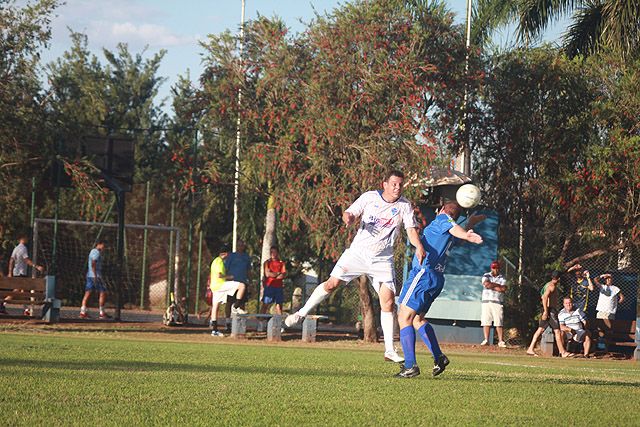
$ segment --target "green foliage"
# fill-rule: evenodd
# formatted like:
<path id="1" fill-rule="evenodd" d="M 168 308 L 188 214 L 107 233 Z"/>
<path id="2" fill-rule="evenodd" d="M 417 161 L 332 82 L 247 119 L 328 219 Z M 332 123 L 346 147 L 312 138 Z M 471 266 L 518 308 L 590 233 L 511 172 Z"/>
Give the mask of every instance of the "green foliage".
<path id="1" fill-rule="evenodd" d="M 2 334 L 3 352 L 0 373 L 17 385 L 5 387 L 2 400 L 3 413 L 11 417 L 11 424 L 21 426 L 48 423 L 67 425 L 105 424 L 110 425 L 299 425 L 404 425 L 410 417 L 416 425 L 479 425 L 487 423 L 489 407 L 493 425 L 553 424 L 558 422 L 558 415 L 567 411 L 566 396 L 600 396 L 589 404 L 588 417 L 603 425 L 634 425 L 637 401 L 640 397 L 640 371 L 630 362 L 526 357 L 523 351 L 477 352 L 444 347 L 451 361 L 447 371 L 435 380 L 429 373 L 433 361 L 422 344 L 418 348 L 418 362 L 423 369 L 422 375 L 410 381 L 392 378 L 399 366 L 382 362 L 382 346 L 344 342 L 298 346 L 291 342 L 280 345 L 232 342 L 226 338 L 213 339 L 207 333 L 186 335 L 121 332 L 110 333 L 103 330 L 93 333 L 81 332 L 74 336 L 51 333 Z M 393 405 L 372 409 L 372 402 L 381 400 L 381 394 L 396 397 Z"/>

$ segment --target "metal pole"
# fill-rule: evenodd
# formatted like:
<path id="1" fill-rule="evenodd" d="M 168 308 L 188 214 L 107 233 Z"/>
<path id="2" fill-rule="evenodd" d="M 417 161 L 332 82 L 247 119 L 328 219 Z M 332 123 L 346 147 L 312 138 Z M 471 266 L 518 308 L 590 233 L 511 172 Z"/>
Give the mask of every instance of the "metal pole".
<path id="1" fill-rule="evenodd" d="M 117 265 L 123 272 L 124 268 L 124 249 L 125 203 L 125 192 L 121 190 L 117 192 L 118 207 L 118 218 L 117 241 L 117 246 L 116 250 L 117 256 Z M 121 321 L 122 296 L 122 282 L 118 281 L 116 285 L 116 300 L 115 321 Z"/>
<path id="2" fill-rule="evenodd" d="M 202 225 L 201 223 L 199 233 L 199 244 L 198 253 L 197 270 L 196 287 L 195 308 L 195 312 L 197 315 L 199 308 L 199 299 L 200 291 L 201 277 L 201 273 L 202 265 L 201 267 L 202 258 L 202 254 L 203 234 Z"/>
<path id="3" fill-rule="evenodd" d="M 38 259 L 38 233 L 37 220 L 36 222 L 34 218 L 33 225 L 33 237 L 32 235 L 33 243 L 33 261 L 34 265 L 37 265 Z M 36 278 L 36 269 L 32 269 L 32 278 Z"/>
<path id="4" fill-rule="evenodd" d="M 238 93 L 238 97 L 237 101 L 238 113 L 236 127 L 236 155 L 235 164 L 234 187 L 234 206 L 233 229 L 233 246 L 233 250 L 235 253 L 237 246 L 237 232 L 238 214 L 239 192 L 239 179 L 240 161 L 241 121 L 241 115 L 240 111 L 242 96 L 242 85 L 239 86 Z M 242 0 L 241 24 L 240 31 L 240 61 L 244 76 L 244 65 L 242 61 L 244 45 L 244 30 L 245 8 L 245 0 Z"/>
<path id="5" fill-rule="evenodd" d="M 188 303 L 190 295 L 190 291 L 192 271 L 193 222 L 193 208 L 195 203 L 194 188 L 192 188 L 189 195 L 190 200 L 189 209 L 189 218 L 187 250 L 187 261 L 185 287 L 185 295 L 187 307 L 185 308 L 188 314 Z M 195 129 L 193 145 L 193 160 L 191 178 L 193 182 L 194 174 L 197 165 L 197 129 Z"/>
<path id="6" fill-rule="evenodd" d="M 144 309 L 144 293 L 146 278 L 146 266 L 147 250 L 148 234 L 148 230 L 146 227 L 144 230 L 143 243 L 142 266 L 141 278 L 140 293 L 140 309 Z M 149 213 L 150 186 L 150 182 L 147 181 L 146 186 L 145 211 L 145 217 L 144 221 L 145 227 L 148 225 Z"/>
<path id="7" fill-rule="evenodd" d="M 51 275 L 57 275 L 57 243 L 58 227 L 59 207 L 60 185 L 60 165 L 56 169 L 56 177 L 55 200 L 54 216 L 53 233 L 52 255 L 51 270 Z M 55 160 L 58 161 L 58 158 Z"/>
<path id="8" fill-rule="evenodd" d="M 35 177 L 32 177 L 32 185 L 31 206 L 30 225 L 33 230 L 34 225 L 35 213 L 35 188 L 36 183 L 35 181 Z"/>
<path id="9" fill-rule="evenodd" d="M 464 115 L 463 119 L 464 123 L 464 137 L 463 160 L 464 160 L 463 167 L 463 173 L 469 177 L 471 173 L 471 160 L 470 137 L 468 110 L 468 99 L 469 97 L 467 84 L 465 81 L 464 104 Z M 466 29 L 466 46 L 465 69 L 465 77 L 468 77 L 469 67 L 469 53 L 471 36 L 472 0 L 467 0 Z"/>
<path id="10" fill-rule="evenodd" d="M 169 254 L 167 285 L 166 300 L 166 304 L 169 305 L 170 301 L 170 294 L 171 284 L 173 281 L 173 267 L 174 265 L 171 258 L 174 254 L 174 231 L 170 232 Z M 175 216 L 175 190 L 172 194 L 171 210 L 170 219 L 170 226 L 174 228 Z"/>

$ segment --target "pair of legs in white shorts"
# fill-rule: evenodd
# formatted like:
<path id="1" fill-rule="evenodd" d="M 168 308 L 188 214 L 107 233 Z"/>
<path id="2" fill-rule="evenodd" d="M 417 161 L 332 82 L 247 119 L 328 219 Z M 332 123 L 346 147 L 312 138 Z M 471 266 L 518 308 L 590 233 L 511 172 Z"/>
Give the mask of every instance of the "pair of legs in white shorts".
<path id="1" fill-rule="evenodd" d="M 356 278 L 362 275 L 367 275 L 370 279 L 374 290 L 379 294 L 381 285 L 387 287 L 395 294 L 396 289 L 394 280 L 395 274 L 392 256 L 371 256 L 348 247 L 344 252 L 339 259 L 331 272 L 330 276 L 337 278 L 347 283 Z"/>
<path id="2" fill-rule="evenodd" d="M 481 310 L 481 326 L 491 326 L 493 321 L 493 326 L 498 327 L 503 327 L 503 305 L 499 303 L 491 302 L 483 302 Z"/>

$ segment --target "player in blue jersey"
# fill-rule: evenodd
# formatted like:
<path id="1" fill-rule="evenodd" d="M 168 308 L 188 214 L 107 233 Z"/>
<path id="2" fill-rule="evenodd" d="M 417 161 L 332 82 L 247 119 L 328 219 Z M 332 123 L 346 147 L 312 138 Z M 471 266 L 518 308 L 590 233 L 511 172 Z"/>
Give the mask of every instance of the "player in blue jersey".
<path id="1" fill-rule="evenodd" d="M 399 297 L 400 306 L 398 316 L 398 320 L 400 327 L 400 339 L 404 354 L 405 360 L 402 370 L 395 376 L 401 378 L 411 378 L 420 374 L 415 355 L 416 330 L 432 354 L 435 362 L 432 374 L 436 376 L 443 372 L 449 361 L 440 349 L 433 328 L 424 318 L 434 300 L 438 297 L 444 286 L 444 272 L 448 250 L 455 238 L 478 244 L 482 243 L 482 237 L 474 232 L 471 227 L 484 219 L 485 215 L 475 215 L 470 217 L 467 222 L 467 230 L 456 223 L 462 209 L 457 202 L 451 201 L 444 204 L 436 218 L 422 231 L 421 241 L 427 253 L 426 258 L 420 263 L 414 256 L 413 267 L 403 287 Z"/>

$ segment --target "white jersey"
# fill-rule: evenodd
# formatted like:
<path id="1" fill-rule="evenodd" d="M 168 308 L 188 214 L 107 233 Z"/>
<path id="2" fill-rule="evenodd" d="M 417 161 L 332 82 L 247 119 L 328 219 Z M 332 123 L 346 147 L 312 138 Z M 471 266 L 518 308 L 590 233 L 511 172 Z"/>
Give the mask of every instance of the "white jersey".
<path id="1" fill-rule="evenodd" d="M 483 287 L 482 294 L 482 302 L 487 303 L 489 302 L 503 304 L 504 300 L 504 292 L 499 292 L 492 289 L 488 289 Z M 506 286 L 506 281 L 504 277 L 500 274 L 497 276 L 493 276 L 491 272 L 483 274 L 482 281 L 483 286 L 485 281 L 502 286 Z"/>
<path id="2" fill-rule="evenodd" d="M 23 243 L 19 243 L 12 252 L 11 257 L 14 262 L 12 274 L 17 277 L 22 276 L 27 276 L 27 271 L 28 265 L 26 261 L 28 258 L 28 252 L 26 247 Z"/>
<path id="3" fill-rule="evenodd" d="M 350 249 L 365 253 L 369 256 L 393 257 L 393 246 L 401 224 L 404 224 L 405 229 L 416 227 L 411 204 L 406 198 L 402 197 L 392 203 L 388 203 L 382 197 L 382 191 L 369 191 L 362 194 L 346 211 L 361 218 L 359 229 L 351 244 Z"/>
<path id="4" fill-rule="evenodd" d="M 615 314 L 617 310 L 618 302 L 618 294 L 620 293 L 620 289 L 614 285 L 609 286 L 605 285 L 601 285 L 599 293 L 599 297 L 596 308 L 597 311 L 606 313 Z"/>

